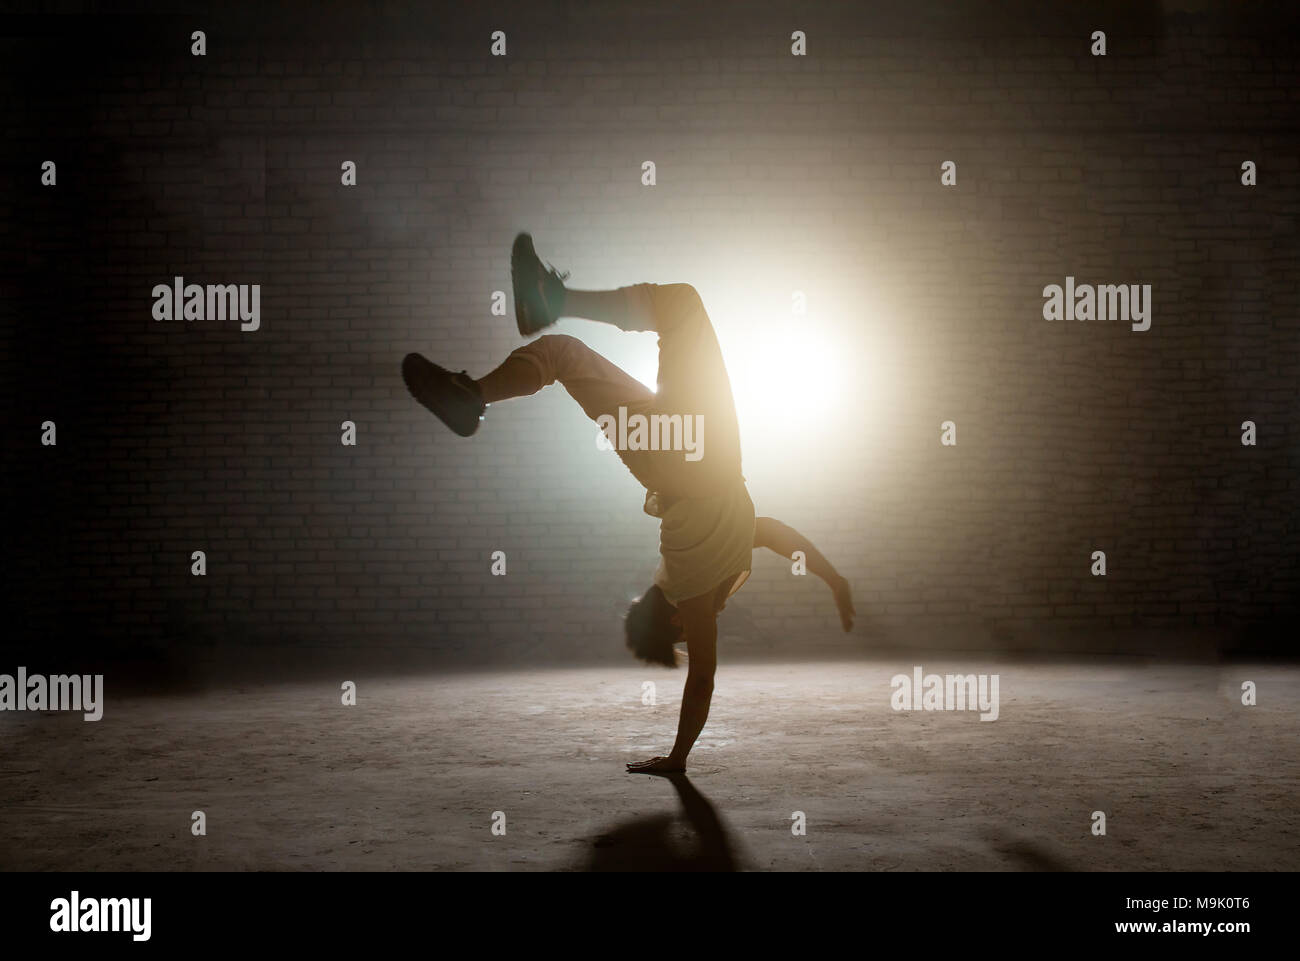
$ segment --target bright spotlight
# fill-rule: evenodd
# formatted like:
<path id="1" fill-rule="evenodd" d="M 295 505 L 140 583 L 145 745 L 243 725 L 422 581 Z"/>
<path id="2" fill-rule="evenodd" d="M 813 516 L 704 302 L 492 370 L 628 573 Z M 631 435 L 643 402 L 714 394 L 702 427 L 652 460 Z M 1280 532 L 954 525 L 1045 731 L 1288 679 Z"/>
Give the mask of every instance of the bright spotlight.
<path id="1" fill-rule="evenodd" d="M 837 406 L 841 404 L 843 354 L 817 326 L 802 322 L 802 318 L 770 324 L 752 335 L 723 348 L 740 419 L 744 425 L 762 424 L 765 430 L 797 430 L 801 433 L 818 433 L 836 419 Z"/>

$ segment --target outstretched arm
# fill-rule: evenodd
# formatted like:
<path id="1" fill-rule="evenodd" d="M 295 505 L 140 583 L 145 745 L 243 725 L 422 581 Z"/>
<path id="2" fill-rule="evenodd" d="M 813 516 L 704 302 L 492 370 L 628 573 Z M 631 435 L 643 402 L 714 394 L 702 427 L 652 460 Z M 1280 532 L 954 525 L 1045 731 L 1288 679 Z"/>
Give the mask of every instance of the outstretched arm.
<path id="1" fill-rule="evenodd" d="M 685 770 L 687 757 L 707 720 L 713 691 L 716 662 L 716 612 L 713 605 L 713 594 L 707 594 L 684 601 L 678 606 L 688 650 L 688 671 L 683 692 L 676 742 L 669 756 L 653 758 L 647 761 L 628 763 L 628 772 L 665 773 Z"/>
<path id="2" fill-rule="evenodd" d="M 835 569 L 828 559 L 803 535 L 791 527 L 773 518 L 767 517 L 756 517 L 755 522 L 754 549 L 765 547 L 789 559 L 798 551 L 803 552 L 808 570 L 825 581 L 831 589 L 844 631 L 851 630 L 855 613 L 849 584 Z"/>

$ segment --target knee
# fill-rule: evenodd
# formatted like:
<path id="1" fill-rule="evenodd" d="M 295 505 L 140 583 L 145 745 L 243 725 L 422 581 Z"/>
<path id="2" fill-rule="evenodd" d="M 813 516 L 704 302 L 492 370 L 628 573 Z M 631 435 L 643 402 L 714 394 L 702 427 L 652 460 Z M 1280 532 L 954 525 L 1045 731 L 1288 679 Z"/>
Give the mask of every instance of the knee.
<path id="1" fill-rule="evenodd" d="M 572 336 L 564 334 L 547 334 L 538 338 L 532 346 L 541 351 L 549 357 L 557 360 L 561 358 L 570 357 L 583 346 L 581 341 Z"/>
<path id="2" fill-rule="evenodd" d="M 548 384 L 565 377 L 574 369 L 584 345 L 577 338 L 563 334 L 545 334 L 518 350 L 528 355 L 543 370 L 544 382 Z"/>
<path id="3" fill-rule="evenodd" d="M 701 300 L 699 293 L 693 285 L 688 283 L 681 283 L 674 285 L 679 290 L 679 295 L 684 299 L 697 301 Z"/>
<path id="4" fill-rule="evenodd" d="M 573 345 L 581 343 L 578 339 L 570 335 L 564 334 L 544 334 L 534 342 L 548 350 L 561 350 L 572 349 Z"/>
<path id="5" fill-rule="evenodd" d="M 670 301 L 676 311 L 683 314 L 691 313 L 703 309 L 702 298 L 694 286 L 688 283 L 675 283 L 666 286 Z"/>

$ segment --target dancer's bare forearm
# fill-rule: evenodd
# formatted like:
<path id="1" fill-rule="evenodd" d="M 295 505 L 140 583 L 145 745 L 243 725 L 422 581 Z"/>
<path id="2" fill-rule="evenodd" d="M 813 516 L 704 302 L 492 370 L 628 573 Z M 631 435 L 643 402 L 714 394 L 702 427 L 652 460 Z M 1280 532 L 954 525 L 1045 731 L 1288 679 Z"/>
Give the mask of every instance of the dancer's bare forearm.
<path id="1" fill-rule="evenodd" d="M 683 692 L 677 736 L 670 755 L 627 764 L 629 772 L 664 773 L 686 770 L 686 760 L 708 719 L 716 668 L 716 617 L 712 593 L 683 601 L 678 607 L 688 651 L 688 672 Z"/>
<path id="2" fill-rule="evenodd" d="M 765 547 L 787 558 L 792 558 L 796 552 L 803 552 L 808 571 L 819 577 L 833 588 L 842 578 L 829 560 L 813 544 L 810 540 L 793 528 L 773 518 L 759 516 L 755 521 L 755 547 Z"/>
<path id="3" fill-rule="evenodd" d="M 685 766 L 685 762 L 708 718 L 716 669 L 716 642 L 717 628 L 713 597 L 709 594 L 683 601 L 679 608 L 688 654 L 688 673 L 684 687 L 677 736 L 670 757 Z"/>
<path id="4" fill-rule="evenodd" d="M 831 589 L 843 628 L 846 632 L 851 629 L 856 612 L 852 602 L 851 590 L 846 579 L 841 576 L 829 560 L 814 546 L 810 540 L 789 525 L 770 517 L 758 517 L 755 521 L 754 548 L 765 547 L 787 558 L 792 558 L 796 552 L 802 552 L 808 570 L 824 581 Z"/>
<path id="5" fill-rule="evenodd" d="M 676 740 L 669 757 L 680 764 L 684 770 L 686 759 L 708 719 L 714 682 L 713 675 L 688 674 L 683 693 Z"/>

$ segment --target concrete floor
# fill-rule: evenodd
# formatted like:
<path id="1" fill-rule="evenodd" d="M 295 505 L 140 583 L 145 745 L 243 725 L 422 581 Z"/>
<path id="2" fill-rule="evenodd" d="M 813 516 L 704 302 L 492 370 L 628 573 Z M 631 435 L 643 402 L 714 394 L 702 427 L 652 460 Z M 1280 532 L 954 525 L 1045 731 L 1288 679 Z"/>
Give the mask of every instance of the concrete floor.
<path id="1" fill-rule="evenodd" d="M 104 871 L 114 869 L 504 870 L 710 868 L 801 870 L 1299 870 L 1300 669 L 1288 666 L 1145 666 L 1115 661 L 1041 664 L 921 657 L 914 661 L 721 665 L 713 709 L 685 780 L 626 775 L 622 763 L 668 751 L 675 729 L 682 674 L 638 667 L 356 679 L 359 705 L 341 707 L 338 680 L 248 686 L 185 696 L 114 698 L 110 675 L 104 720 L 85 724 L 79 715 L 0 713 L 0 868 Z M 1000 673 L 1000 718 L 989 724 L 970 712 L 893 712 L 889 679 L 915 663 L 934 673 Z M 1257 683 L 1259 705 L 1243 708 L 1238 691 L 1244 679 Z M 190 835 L 191 812 L 207 813 L 207 837 Z M 1106 837 L 1089 833 L 1094 809 L 1107 814 Z M 642 704 L 642 681 L 657 681 L 657 705 Z M 795 810 L 806 813 L 807 836 L 790 833 Z M 495 811 L 505 812 L 506 835 L 490 833 Z"/>

